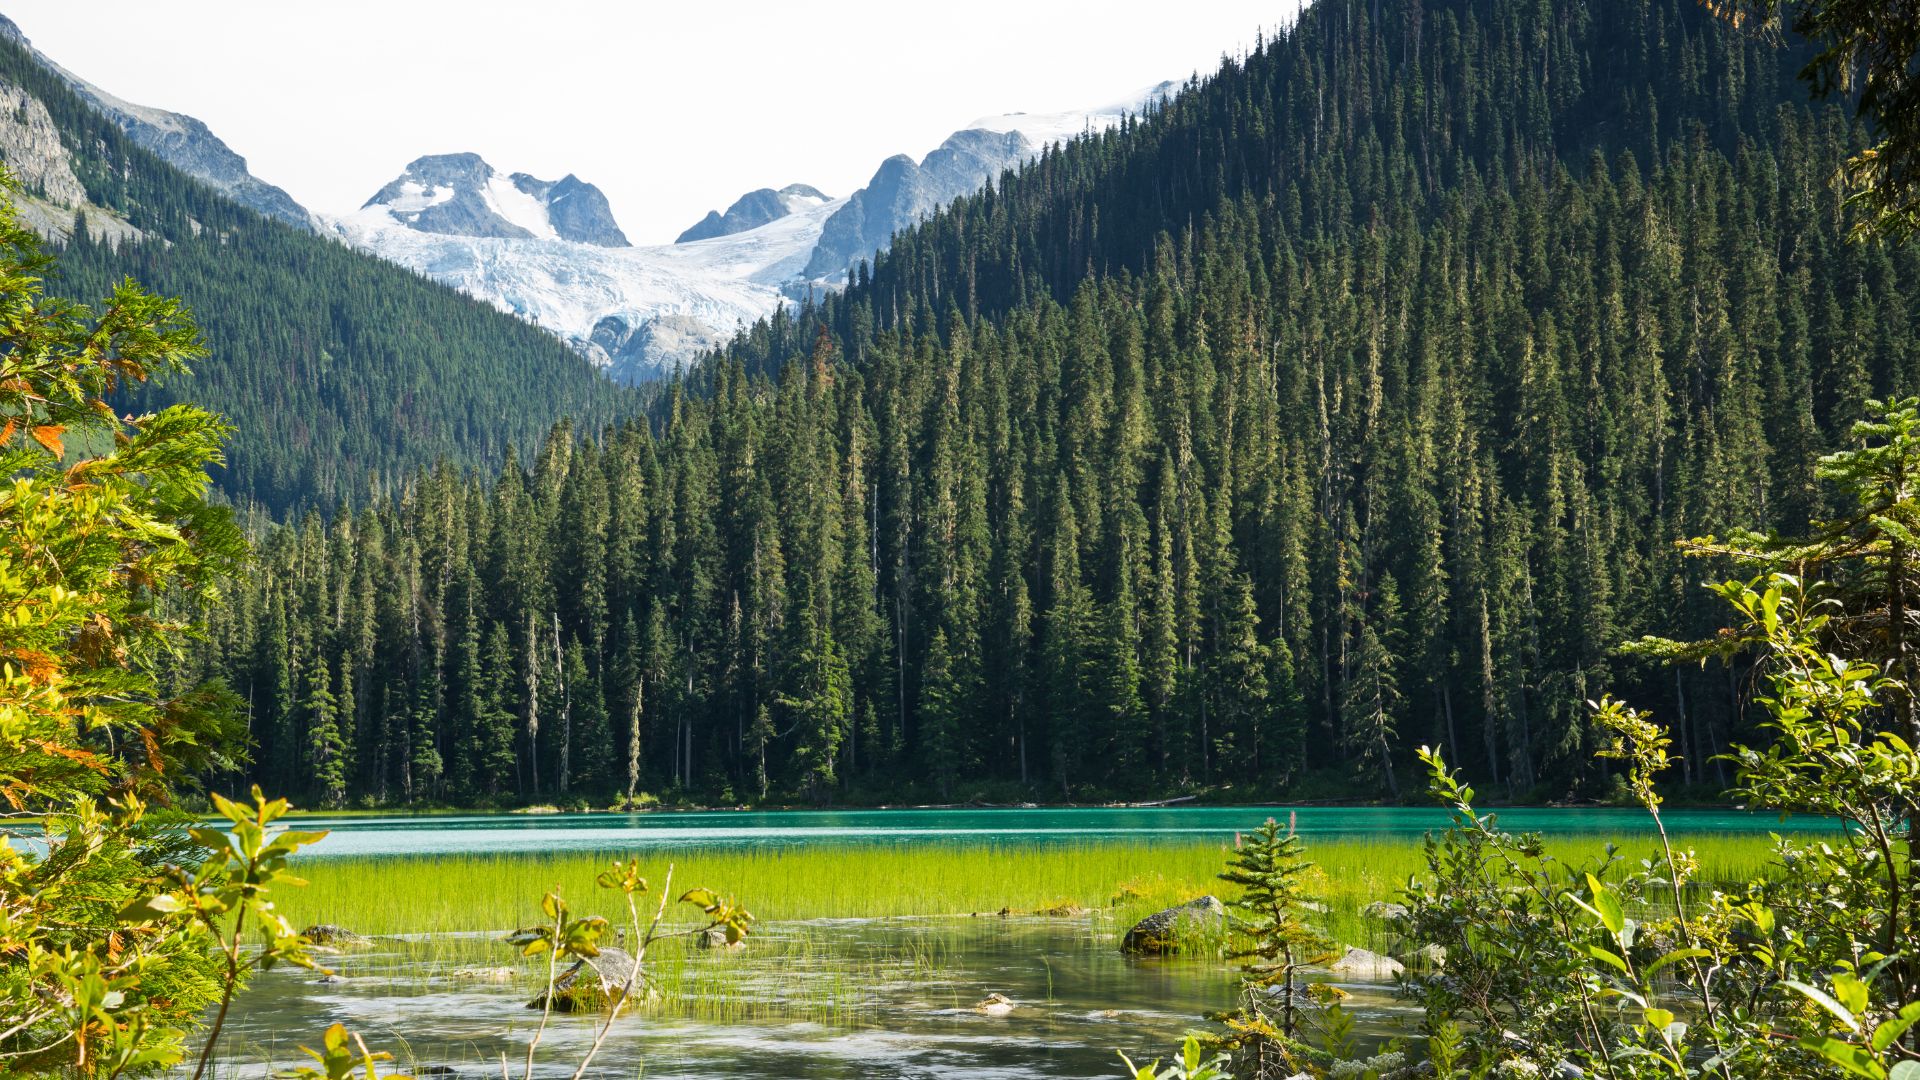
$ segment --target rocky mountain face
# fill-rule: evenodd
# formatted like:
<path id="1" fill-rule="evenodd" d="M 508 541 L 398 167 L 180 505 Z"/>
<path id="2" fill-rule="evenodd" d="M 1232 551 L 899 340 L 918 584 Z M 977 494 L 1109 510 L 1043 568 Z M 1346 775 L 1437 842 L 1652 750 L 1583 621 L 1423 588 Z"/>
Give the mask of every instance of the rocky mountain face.
<path id="1" fill-rule="evenodd" d="M 723 213 L 711 211 L 700 221 L 678 236 L 674 243 L 687 243 L 729 235 L 759 227 L 803 209 L 830 201 L 828 197 L 813 187 L 802 184 L 793 184 L 778 190 L 763 188 L 744 194 Z"/>
<path id="2" fill-rule="evenodd" d="M 47 237 L 63 241 L 72 235 L 77 220 L 85 221 L 88 235 L 115 245 L 128 238 L 138 239 L 143 233 L 120 215 L 92 203 L 85 187 L 74 170 L 70 152 L 57 125 L 43 102 L 22 88 L 0 78 L 0 159 L 23 189 L 14 202 L 22 223 Z"/>
<path id="3" fill-rule="evenodd" d="M 354 214 L 326 220 L 326 227 L 350 243 L 521 316 L 553 332 L 622 381 L 645 381 L 669 376 L 761 317 L 845 282 L 847 267 L 886 247 L 894 233 L 1036 156 L 1048 144 L 1106 128 L 1178 89 L 1165 83 L 1108 105 L 1081 111 L 987 117 L 975 121 L 917 161 L 903 154 L 882 162 L 868 185 L 849 197 L 835 200 L 804 184 L 747 192 L 723 212 L 711 212 L 669 245 L 627 246 L 599 191 L 571 177 L 550 185 L 521 173 L 502 175 L 473 153 L 419 158 Z"/>
<path id="4" fill-rule="evenodd" d="M 34 49 L 15 23 L 0 15 L 0 35 L 21 45 L 44 67 L 67 83 L 87 104 L 112 121 L 136 143 L 182 171 L 260 213 L 306 230 L 313 227 L 313 217 L 283 190 L 250 174 L 245 160 L 194 117 L 129 103 L 74 75 Z"/>
<path id="5" fill-rule="evenodd" d="M 1033 156 L 1038 150 L 1020 131 L 999 132 L 971 129 L 955 133 L 918 163 L 904 154 L 884 160 L 866 187 L 855 193 L 827 222 L 804 271 L 808 278 L 832 281 L 843 276 L 848 266 L 887 246 L 893 233 L 921 219 L 952 199 L 975 190 Z"/>
<path id="6" fill-rule="evenodd" d="M 543 181 L 524 173 L 501 175 L 475 153 L 421 156 L 364 204 L 362 210 L 384 210 L 394 221 L 418 231 L 464 237 L 510 239 L 556 239 L 603 247 L 627 247 L 629 242 L 613 218 L 604 194 L 571 174 L 559 181 Z"/>

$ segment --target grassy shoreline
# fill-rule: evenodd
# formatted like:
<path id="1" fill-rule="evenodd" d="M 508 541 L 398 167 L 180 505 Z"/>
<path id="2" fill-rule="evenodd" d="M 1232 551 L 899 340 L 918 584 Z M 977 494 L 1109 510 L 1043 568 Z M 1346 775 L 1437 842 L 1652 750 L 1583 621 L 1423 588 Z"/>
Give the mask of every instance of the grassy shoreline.
<path id="1" fill-rule="evenodd" d="M 1215 879 L 1230 846 L 1212 839 L 1011 845 L 990 843 L 901 845 L 863 844 L 649 850 L 639 856 L 648 879 L 659 884 L 672 860 L 676 893 L 699 885 L 736 896 L 763 921 L 986 915 L 1066 910 L 1110 917 L 1121 929 L 1146 914 L 1208 892 L 1233 900 L 1231 889 Z M 615 916 L 615 897 L 595 887 L 595 876 L 622 852 L 533 855 L 472 854 L 311 859 L 297 865 L 310 885 L 279 894 L 278 906 L 295 924 L 336 923 L 363 934 L 418 934 L 501 931 L 536 920 L 542 893 L 557 886 L 577 910 Z M 1327 907 L 1328 930 L 1351 943 L 1364 944 L 1371 929 L 1358 912 L 1375 900 L 1389 900 L 1425 867 L 1419 837 L 1311 842 L 1308 855 L 1317 865 L 1311 889 Z M 1703 833 L 1675 836 L 1676 848 L 1696 850 L 1704 882 L 1740 880 L 1756 874 L 1772 852 L 1770 838 L 1748 834 Z M 1608 839 L 1581 835 L 1549 840 L 1549 851 L 1572 862 L 1600 855 Z M 1613 839 L 1632 865 L 1655 852 L 1655 836 L 1637 833 Z"/>

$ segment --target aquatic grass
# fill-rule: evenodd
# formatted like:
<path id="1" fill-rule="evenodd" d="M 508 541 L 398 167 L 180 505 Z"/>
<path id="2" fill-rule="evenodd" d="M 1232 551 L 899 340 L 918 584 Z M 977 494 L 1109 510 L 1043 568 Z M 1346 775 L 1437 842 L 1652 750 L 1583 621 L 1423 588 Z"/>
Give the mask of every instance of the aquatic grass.
<path id="1" fill-rule="evenodd" d="M 1120 930 L 1149 913 L 1209 893 L 1234 898 L 1218 879 L 1229 844 L 1184 839 L 1011 845 L 987 843 L 806 845 L 645 850 L 640 856 L 650 877 L 661 879 L 670 860 L 676 864 L 676 882 L 713 888 L 738 897 L 763 923 L 821 919 L 981 916 L 1075 907 Z M 601 854 L 350 857 L 302 860 L 299 871 L 311 884 L 279 895 L 279 906 L 295 924 L 336 923 L 363 934 L 434 934 L 501 931 L 535 920 L 540 895 L 556 887 L 583 912 L 613 900 L 595 887 L 595 877 L 612 859 L 630 854 L 611 850 Z M 1359 914 L 1372 901 L 1393 900 L 1411 877 L 1425 871 L 1421 845 L 1416 838 L 1335 839 L 1308 845 L 1315 868 L 1311 889 L 1324 902 L 1327 927 L 1336 938 L 1360 945 L 1377 938 L 1377 926 Z M 1693 848 L 1705 883 L 1742 880 L 1759 871 L 1771 856 L 1771 840 L 1749 834 L 1676 836 L 1676 848 Z M 1568 862 L 1591 858 L 1603 851 L 1607 837 L 1552 838 L 1548 850 Z M 1652 855 L 1657 843 L 1651 833 L 1612 838 L 1631 862 Z"/>

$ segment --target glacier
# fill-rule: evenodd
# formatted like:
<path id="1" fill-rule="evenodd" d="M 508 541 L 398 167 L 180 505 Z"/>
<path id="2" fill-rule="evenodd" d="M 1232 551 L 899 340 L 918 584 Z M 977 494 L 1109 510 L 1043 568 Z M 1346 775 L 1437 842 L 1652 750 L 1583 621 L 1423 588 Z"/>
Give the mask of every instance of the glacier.
<path id="1" fill-rule="evenodd" d="M 755 194 L 779 195 L 787 213 L 755 227 L 666 245 L 620 246 L 566 239 L 550 216 L 558 201 L 542 201 L 549 185 L 518 173 L 506 178 L 472 154 L 421 158 L 355 213 L 317 216 L 323 230 L 351 245 L 432 278 L 553 332 L 623 382 L 638 383 L 669 377 L 780 306 L 845 283 L 847 266 L 884 247 L 891 235 L 1057 143 L 1111 127 L 1178 91 L 1179 83 L 1162 82 L 1107 105 L 1080 111 L 983 117 L 957 132 L 918 162 L 901 154 L 882 163 L 867 186 L 843 198 L 829 198 L 803 184 Z M 566 181 L 595 197 L 599 191 L 570 176 Z M 599 227 L 618 236 L 609 213 Z"/>

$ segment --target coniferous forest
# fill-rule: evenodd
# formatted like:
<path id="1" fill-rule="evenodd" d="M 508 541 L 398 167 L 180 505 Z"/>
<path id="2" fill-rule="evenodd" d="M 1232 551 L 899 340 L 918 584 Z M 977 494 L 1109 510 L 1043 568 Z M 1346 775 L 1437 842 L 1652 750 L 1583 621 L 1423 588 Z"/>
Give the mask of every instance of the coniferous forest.
<path id="1" fill-rule="evenodd" d="M 307 508 L 327 509 L 392 488 L 414 468 L 444 460 L 463 467 L 497 468 L 511 440 L 537 440 L 557 416 L 600 422 L 633 408 L 630 393 L 612 384 L 550 334 L 399 268 L 359 255 L 341 243 L 286 226 L 239 206 L 157 158 L 96 112 L 18 43 L 0 37 L 0 78 L 43 103 L 70 145 L 72 166 L 93 204 L 111 210 L 144 233 L 138 241 L 111 245 L 81 229 L 60 254 L 60 275 L 49 287 L 69 298 L 96 298 L 130 277 L 186 301 L 214 352 L 192 377 L 124 388 L 121 406 L 140 413 L 190 398 L 222 414 L 235 428 L 227 465 L 214 470 L 216 482 L 234 501 L 280 515 Z"/>
<path id="2" fill-rule="evenodd" d="M 221 677 L 247 705 L 260 784 L 319 804 L 616 800 L 638 791 L 730 800 L 1080 800 L 1227 788 L 1235 797 L 1417 794 L 1413 747 L 1433 743 L 1484 789 L 1521 800 L 1611 793 L 1585 702 L 1606 690 L 1653 708 L 1682 753 L 1682 780 L 1720 791 L 1716 754 L 1751 731 L 1740 664 L 1668 668 L 1619 648 L 1642 635 L 1701 636 L 1723 620 L 1701 584 L 1729 571 L 1679 554 L 1673 541 L 1733 526 L 1795 528 L 1833 509 L 1813 467 L 1875 398 L 1918 387 L 1916 248 L 1850 243 L 1836 167 L 1863 139 L 1845 102 L 1808 102 L 1799 48 L 1727 28 L 1692 0 L 1320 0 L 1291 28 L 1119 130 L 1075 141 L 904 234 L 843 294 L 755 328 L 626 423 L 564 422 L 491 475 L 449 461 L 362 501 L 274 528 L 179 678 Z M 158 261 L 138 272 L 157 289 L 183 289 Z"/>

